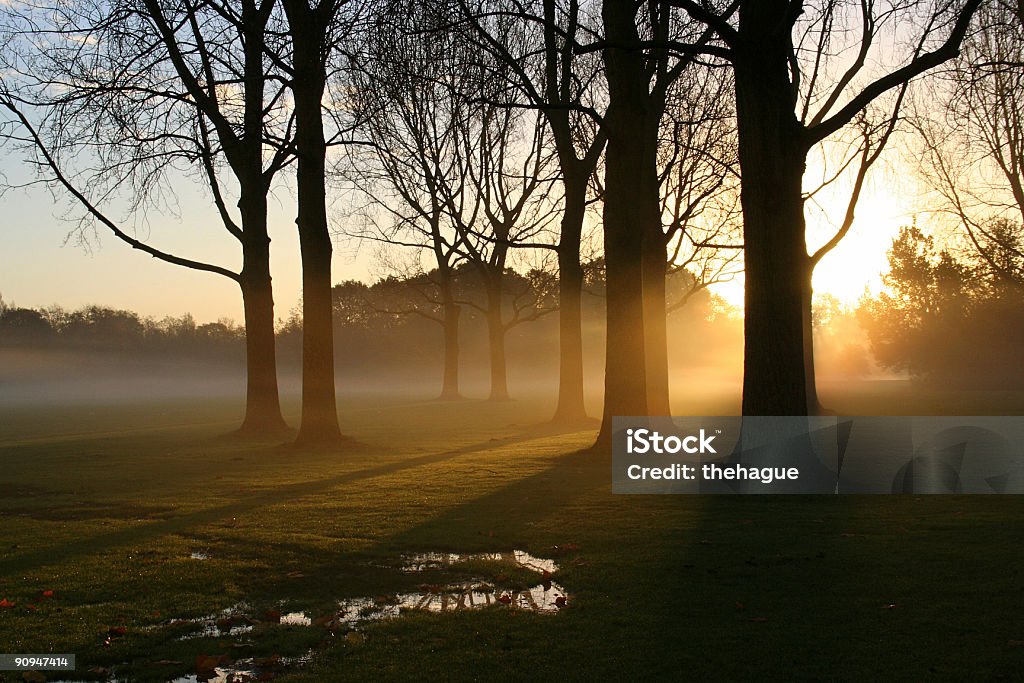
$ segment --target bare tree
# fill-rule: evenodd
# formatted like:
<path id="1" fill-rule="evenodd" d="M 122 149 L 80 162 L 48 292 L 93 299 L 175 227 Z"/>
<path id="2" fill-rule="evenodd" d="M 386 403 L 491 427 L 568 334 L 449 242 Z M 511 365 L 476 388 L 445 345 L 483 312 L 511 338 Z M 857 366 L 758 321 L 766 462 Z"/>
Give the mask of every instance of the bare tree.
<path id="1" fill-rule="evenodd" d="M 271 87 L 263 53 L 264 34 L 275 0 L 195 4 L 189 1 L 164 4 L 144 0 L 140 3 L 94 2 L 11 8 L 3 15 L 9 39 L 1 104 L 22 124 L 14 139 L 32 149 L 41 182 L 68 193 L 85 211 L 79 231 L 96 221 L 127 244 L 165 262 L 228 277 L 240 285 L 245 312 L 248 390 L 243 432 L 262 433 L 285 430 L 278 397 L 266 198 L 274 178 L 288 163 L 289 116 L 281 108 L 280 91 Z M 240 272 L 167 253 L 136 237 L 133 229 L 112 218 L 108 207 L 117 198 L 126 198 L 134 215 L 173 197 L 172 172 L 198 173 L 206 182 L 224 227 L 242 246 L 243 266 Z M 219 173 L 226 166 L 238 188 L 238 218 L 231 211 Z M 272 140 L 277 150 L 266 155 L 267 140 Z"/>
<path id="2" fill-rule="evenodd" d="M 329 444 L 341 438 L 337 415 L 331 289 L 332 239 L 328 221 L 327 198 L 327 155 L 331 145 L 345 143 L 353 125 L 351 121 L 337 127 L 337 122 L 344 121 L 347 110 L 344 70 L 346 59 L 344 44 L 358 29 L 362 20 L 359 7 L 341 0 L 281 0 L 284 13 L 284 26 L 275 26 L 285 40 L 267 53 L 285 75 L 291 93 L 295 116 L 294 145 L 296 158 L 297 216 L 303 283 L 302 315 L 303 319 L 302 354 L 302 416 L 297 440 L 298 444 Z M 329 138 L 326 133 L 326 121 L 336 126 Z M 325 111 L 325 105 L 331 108 L 331 117 Z"/>
<path id="3" fill-rule="evenodd" d="M 356 236 L 417 251 L 415 268 L 401 267 L 402 282 L 417 288 L 420 297 L 438 309 L 427 316 L 442 326 L 444 345 L 444 368 L 440 399 L 459 399 L 459 329 L 462 307 L 457 301 L 454 281 L 463 235 L 454 227 L 458 223 L 474 224 L 478 203 L 470 196 L 466 153 L 456 147 L 462 143 L 459 121 L 467 115 L 467 107 L 460 96 L 467 74 L 461 67 L 460 44 L 450 32 L 423 30 L 431 19 L 416 6 L 402 4 L 403 11 L 382 13 L 367 42 L 356 79 L 362 133 L 370 145 L 357 151 L 348 171 L 356 185 L 361 187 L 371 206 L 369 225 Z M 421 272 L 419 252 L 428 253 L 433 267 L 427 272 Z M 424 315 L 421 307 L 414 308 L 417 314 Z"/>
<path id="4" fill-rule="evenodd" d="M 851 123 L 876 99 L 954 57 L 982 0 L 924 3 L 892 3 L 825 1 L 812 5 L 796 0 L 740 0 L 721 7 L 690 0 L 671 0 L 712 32 L 734 71 L 744 227 L 746 295 L 743 412 L 750 415 L 802 415 L 818 410 L 813 375 L 811 311 L 811 278 L 814 262 L 806 251 L 803 182 L 808 151 Z M 902 50 L 881 48 L 882 37 L 895 33 L 898 22 Z M 688 44 L 673 47 L 688 52 L 700 49 Z"/>
<path id="5" fill-rule="evenodd" d="M 552 179 L 548 177 L 549 155 L 546 148 L 544 119 L 533 112 L 482 104 L 474 107 L 472 115 L 459 121 L 459 149 L 466 157 L 467 182 L 479 207 L 479 218 L 468 223 L 460 207 L 452 206 L 452 216 L 460 233 L 459 250 L 481 279 L 486 295 L 486 304 L 481 309 L 487 321 L 490 363 L 490 401 L 509 399 L 506 366 L 505 337 L 508 330 L 527 320 L 533 320 L 554 309 L 534 307 L 529 290 L 515 293 L 511 303 L 511 319 L 505 319 L 506 282 L 511 248 L 519 246 L 550 246 L 540 242 L 553 213 L 550 192 Z"/>
<path id="6" fill-rule="evenodd" d="M 738 170 L 728 70 L 693 67 L 674 82 L 667 93 L 665 111 L 659 135 L 659 177 L 663 228 L 660 235 L 652 235 L 645 268 L 645 308 L 648 397 L 648 410 L 651 415 L 671 414 L 666 317 L 668 312 L 680 309 L 698 292 L 718 282 L 726 281 L 739 271 L 738 261 L 742 248 L 738 211 Z M 666 291 L 668 276 L 688 272 L 688 277 L 674 278 L 674 283 L 685 282 L 682 291 Z"/>
<path id="7" fill-rule="evenodd" d="M 505 106 L 535 108 L 545 115 L 559 163 L 564 205 L 556 249 L 559 267 L 559 394 L 554 420 L 569 423 L 585 419 L 581 305 L 584 277 L 580 254 L 591 179 L 596 172 L 606 139 L 602 126 L 603 90 L 601 69 L 593 54 L 581 55 L 574 47 L 596 31 L 597 17 L 587 12 L 595 6 L 578 0 L 544 0 L 529 2 L 486 1 L 473 3 L 462 0 L 459 5 L 463 16 L 472 24 L 481 47 L 502 64 L 511 91 L 504 99 Z"/>
<path id="8" fill-rule="evenodd" d="M 1024 26 L 1018 21 L 1011 6 L 991 5 L 978 14 L 982 28 L 965 39 L 961 56 L 952 62 L 951 67 L 931 80 L 935 88 L 915 104 L 916 114 L 911 120 L 917 137 L 921 177 L 938 199 L 937 211 L 952 218 L 962 229 L 972 247 L 994 273 L 1007 280 L 1019 280 L 1024 273 L 1014 272 L 1012 253 L 1018 249 L 1020 226 L 1024 224 Z"/>

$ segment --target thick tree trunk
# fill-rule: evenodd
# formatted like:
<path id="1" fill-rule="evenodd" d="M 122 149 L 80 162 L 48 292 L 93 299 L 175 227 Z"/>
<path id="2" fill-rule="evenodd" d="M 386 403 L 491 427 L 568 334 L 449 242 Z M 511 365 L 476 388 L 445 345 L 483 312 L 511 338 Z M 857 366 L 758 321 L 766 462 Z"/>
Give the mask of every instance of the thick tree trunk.
<path id="1" fill-rule="evenodd" d="M 294 98 L 297 163 L 296 177 L 298 200 L 297 223 L 300 241 L 300 252 L 303 271 L 303 309 L 302 416 L 297 442 L 305 444 L 331 442 L 340 438 L 336 407 L 331 287 L 332 243 L 328 227 L 326 208 L 325 169 L 326 150 L 321 105 L 325 85 L 321 57 L 322 36 L 310 35 L 293 25 L 294 57 L 295 72 L 292 86 Z"/>
<path id="2" fill-rule="evenodd" d="M 651 416 L 667 416 L 671 414 L 668 362 L 666 305 L 667 246 L 664 232 L 660 226 L 648 235 L 645 245 L 644 272 L 644 296 L 645 340 L 647 359 L 648 411 Z"/>
<path id="3" fill-rule="evenodd" d="M 461 308 L 454 300 L 451 290 L 451 284 L 447 280 L 442 283 L 443 329 L 444 361 L 442 387 L 440 400 L 457 400 L 461 398 L 459 390 L 459 325 L 461 313 Z"/>
<path id="4" fill-rule="evenodd" d="M 648 91 L 649 78 L 642 50 L 613 47 L 604 51 L 610 100 L 604 120 L 608 137 L 605 165 L 604 241 L 606 265 L 607 311 L 605 394 L 601 429 L 597 441 L 602 446 L 611 443 L 613 416 L 639 416 L 648 414 L 647 373 L 643 295 L 644 242 L 649 230 L 661 229 L 656 159 L 657 131 L 660 115 Z M 635 23 L 635 4 L 630 0 L 605 0 L 602 12 L 608 42 L 617 45 L 629 45 L 639 41 Z"/>
<path id="5" fill-rule="evenodd" d="M 764 25 L 782 25 L 790 3 L 782 0 L 744 3 L 739 24 L 743 43 L 735 50 L 734 63 L 740 167 L 743 179 L 741 197 L 744 225 L 745 255 L 745 349 L 742 414 L 747 415 L 804 415 L 809 413 L 809 387 L 814 383 L 807 370 L 809 340 L 805 339 L 809 302 L 810 264 L 806 249 L 802 184 L 807 150 L 802 127 L 794 113 L 788 64 L 791 38 L 788 31 L 765 31 Z"/>
<path id="6" fill-rule="evenodd" d="M 559 277 L 559 385 L 558 402 L 553 420 L 560 423 L 571 423 L 585 420 L 582 332 L 582 314 L 581 309 L 584 274 L 580 262 L 580 246 L 585 215 L 587 186 L 585 177 L 582 181 L 568 178 L 564 181 L 565 191 L 565 207 L 561 223 L 561 231 L 558 251 Z"/>
<path id="7" fill-rule="evenodd" d="M 288 428 L 281 414 L 276 364 L 273 296 L 269 263 L 269 239 L 267 231 L 267 215 L 266 196 L 259 188 L 253 191 L 243 190 L 239 204 L 242 218 L 243 238 L 243 266 L 240 283 L 244 309 L 246 340 L 247 386 L 245 418 L 239 431 L 246 434 L 280 434 Z"/>
<path id="8" fill-rule="evenodd" d="M 502 313 L 502 298 L 503 288 L 501 282 L 502 275 L 489 274 L 485 285 L 487 296 L 487 312 L 486 317 L 488 329 L 490 368 L 490 401 L 503 401 L 509 399 L 505 348 L 505 329 Z"/>

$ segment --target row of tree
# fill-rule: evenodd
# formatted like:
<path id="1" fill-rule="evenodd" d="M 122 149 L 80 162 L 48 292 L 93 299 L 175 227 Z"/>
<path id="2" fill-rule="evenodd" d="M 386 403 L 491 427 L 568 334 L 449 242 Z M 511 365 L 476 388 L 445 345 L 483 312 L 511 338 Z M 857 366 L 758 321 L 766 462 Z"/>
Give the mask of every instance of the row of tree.
<path id="1" fill-rule="evenodd" d="M 37 310 L 6 304 L 0 297 L 0 348 L 42 353 L 129 357 L 142 363 L 177 364 L 187 376 L 190 360 L 211 361 L 232 372 L 245 356 L 245 330 L 228 319 L 198 325 L 191 315 L 153 319 L 133 312 L 92 305 L 71 311 L 55 306 Z M 444 323 L 444 306 L 437 298 L 436 272 L 409 279 L 387 277 L 370 284 L 350 280 L 332 287 L 332 318 L 340 381 L 357 380 L 361 382 L 386 373 L 390 382 L 401 376 L 417 386 L 439 375 L 444 357 L 441 330 Z M 509 386 L 508 376 L 494 377 L 495 371 L 514 369 L 520 381 L 543 382 L 557 373 L 558 328 L 553 313 L 558 289 L 550 276 L 536 271 L 527 276 L 509 270 L 506 276 L 502 334 L 509 340 L 507 358 L 492 364 L 486 287 L 470 266 L 457 267 L 451 282 L 454 299 L 462 309 L 459 342 L 459 367 L 476 381 L 485 378 L 491 388 Z M 603 356 L 604 283 L 599 263 L 588 264 L 582 311 L 587 366 L 593 368 Z M 690 279 L 681 273 L 670 277 L 670 289 L 680 298 L 687 297 L 688 305 L 672 318 L 678 331 L 730 320 L 721 301 L 704 291 L 695 297 Z M 291 372 L 301 367 L 303 326 L 301 307 L 295 307 L 287 318 L 276 321 L 277 359 L 280 369 Z M 734 336 L 740 328 L 733 324 L 719 336 Z M 692 366 L 702 361 L 689 353 L 686 363 Z"/>
<path id="2" fill-rule="evenodd" d="M 245 330 L 228 319 L 198 325 L 189 313 L 179 317 L 168 317 L 158 320 L 129 311 L 91 305 L 71 312 L 56 306 L 40 310 L 6 305 L 0 298 L 0 346 L 44 349 L 56 347 L 90 351 L 145 351 L 156 354 L 171 354 L 181 356 L 199 355 L 223 359 L 238 357 L 245 345 Z"/>
<path id="3" fill-rule="evenodd" d="M 668 413 L 667 273 L 685 266 L 700 285 L 725 275 L 741 246 L 746 281 L 743 413 L 760 415 L 813 413 L 819 410 L 814 373 L 811 276 L 820 259 L 845 238 L 865 179 L 896 129 L 912 80 L 959 57 L 962 45 L 1020 33 L 1016 4 L 998 0 L 875 3 L 871 0 L 652 0 L 383 0 L 378 3 L 298 0 L 94 0 L 4 5 L 1 102 L 13 116 L 7 137 L 33 150 L 43 180 L 68 192 L 117 237 L 161 260 L 230 277 L 239 283 L 245 304 L 249 389 L 245 430 L 282 427 L 277 395 L 266 200 L 284 170 L 293 168 L 303 276 L 303 413 L 299 441 L 337 439 L 330 278 L 332 247 L 327 208 L 328 186 L 347 189 L 346 232 L 416 252 L 414 262 L 432 277 L 446 341 L 445 393 L 455 392 L 459 303 L 451 285 L 454 271 L 466 263 L 485 285 L 494 398 L 502 398 L 503 331 L 516 314 L 503 305 L 510 263 L 523 248 L 547 249 L 557 256 L 560 347 L 558 420 L 584 417 L 581 306 L 588 207 L 599 209 L 606 283 L 606 358 L 601 443 L 610 439 L 611 416 Z M 224 226 L 241 244 L 244 265 L 239 272 L 160 251 L 111 218 L 107 199 L 126 196 L 131 210 L 161 206 L 172 173 L 202 176 Z M 818 250 L 807 252 L 804 210 L 808 157 L 822 153 L 838 160 L 821 185 L 846 172 L 855 180 L 835 233 Z M 1020 70 L 1021 64 L 1001 58 L 1001 69 Z"/>

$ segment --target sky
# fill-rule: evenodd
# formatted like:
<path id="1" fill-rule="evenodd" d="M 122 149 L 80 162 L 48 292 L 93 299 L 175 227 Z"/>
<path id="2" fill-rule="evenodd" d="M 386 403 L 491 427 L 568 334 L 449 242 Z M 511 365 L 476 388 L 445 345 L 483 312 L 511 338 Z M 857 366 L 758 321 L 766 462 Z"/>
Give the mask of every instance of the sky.
<path id="1" fill-rule="evenodd" d="M 47 190 L 38 187 L 9 191 L 0 198 L 0 211 L 4 217 L 0 234 L 0 295 L 8 305 L 39 308 L 57 304 L 69 310 L 92 304 L 132 310 L 156 318 L 191 313 L 199 323 L 228 318 L 242 321 L 241 298 L 236 284 L 227 278 L 163 263 L 122 243 L 100 225 L 84 244 L 72 234 L 76 225 L 66 218 L 76 207 L 65 201 L 55 201 Z M 876 292 L 881 286 L 880 274 L 887 269 L 886 252 L 899 227 L 913 221 L 913 191 L 899 187 L 894 173 L 880 168 L 864 191 L 850 235 L 817 267 L 813 281 L 816 293 L 828 293 L 853 306 L 867 288 Z M 183 177 L 175 189 L 180 199 L 177 214 L 151 211 L 137 234 L 163 250 L 237 269 L 240 265 L 240 247 L 223 229 L 202 190 Z M 277 316 L 285 319 L 301 299 L 301 276 L 292 193 L 287 188 L 276 190 L 270 207 L 271 251 Z M 371 280 L 376 272 L 373 246 L 341 238 L 335 242 L 334 282 L 350 279 Z M 841 218 L 845 188 L 837 188 L 836 192 L 822 194 L 819 206 L 808 206 L 808 242 L 812 247 L 823 242 L 834 229 L 829 221 Z M 742 277 L 717 287 L 716 292 L 735 305 L 742 304 Z M 0 165 L 8 179 L 25 178 L 16 157 L 8 156 Z"/>
<path id="2" fill-rule="evenodd" d="M 189 313 L 200 323 L 226 318 L 240 322 L 244 316 L 238 286 L 228 278 L 164 263 L 126 245 L 100 225 L 80 239 L 70 218 L 82 215 L 81 209 L 63 194 L 53 195 L 41 186 L 9 190 L 0 197 L 0 293 L 7 305 L 37 308 L 58 305 L 71 310 L 94 304 L 131 310 L 157 319 Z M 866 291 L 881 290 L 881 274 L 888 269 L 886 252 L 901 226 L 914 222 L 914 207 L 920 204 L 918 190 L 895 148 L 870 171 L 850 234 L 816 267 L 813 283 L 816 294 L 830 294 L 852 307 Z M 238 270 L 241 262 L 241 247 L 223 228 L 204 187 L 196 180 L 179 175 L 172 178 L 177 206 L 145 212 L 145 221 L 135 224 L 126 210 L 112 212 L 126 229 L 161 250 Z M 301 302 L 301 274 L 297 234 L 294 222 L 294 193 L 290 187 L 275 188 L 270 201 L 271 262 L 277 317 L 285 320 Z M 807 206 L 808 246 L 815 249 L 832 235 L 845 210 L 849 189 L 842 179 L 818 193 Z M 351 279 L 372 281 L 380 270 L 375 260 L 376 245 L 338 236 L 335 242 L 333 282 Z M 0 160 L 0 172 L 10 183 L 24 183 L 32 178 L 20 153 L 8 151 Z M 735 307 L 743 306 L 743 275 L 713 289 Z M 829 177 L 820 160 L 810 159 L 804 190 L 813 188 L 816 178 Z"/>
<path id="3" fill-rule="evenodd" d="M 228 278 L 164 263 L 126 245 L 100 225 L 84 244 L 73 236 L 75 223 L 67 220 L 68 210 L 79 211 L 71 202 L 56 201 L 46 189 L 36 187 L 9 191 L 0 197 L 0 297 L 9 305 L 38 308 L 56 304 L 70 310 L 93 304 L 131 310 L 157 319 L 191 313 L 199 323 L 226 318 L 242 321 L 242 305 L 238 286 Z M 241 250 L 237 242 L 224 230 L 207 196 L 191 181 L 182 177 L 174 188 L 180 199 L 177 214 L 148 211 L 146 224 L 138 226 L 137 236 L 165 251 L 237 270 L 241 267 Z M 284 319 L 301 301 L 301 273 L 292 195 L 288 189 L 278 189 L 270 201 L 271 262 L 277 316 Z M 335 243 L 334 281 L 369 278 L 373 267 L 372 249 L 344 241 Z M 22 180 L 26 177 L 15 156 L 7 156 L 0 164 L 0 170 L 11 180 Z"/>

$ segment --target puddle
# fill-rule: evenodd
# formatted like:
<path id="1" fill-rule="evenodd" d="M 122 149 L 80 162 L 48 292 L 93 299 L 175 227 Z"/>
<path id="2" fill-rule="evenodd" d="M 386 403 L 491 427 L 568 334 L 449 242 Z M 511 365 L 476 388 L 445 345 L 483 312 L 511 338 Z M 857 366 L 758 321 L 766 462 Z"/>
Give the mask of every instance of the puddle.
<path id="1" fill-rule="evenodd" d="M 555 613 L 567 605 L 568 595 L 564 588 L 550 579 L 560 568 L 554 560 L 538 557 L 521 550 L 503 552 L 466 554 L 441 552 L 430 552 L 402 555 L 401 572 L 418 573 L 430 570 L 447 568 L 463 563 L 475 561 L 500 562 L 537 573 L 541 580 L 539 584 L 525 590 L 513 590 L 481 578 L 440 586 L 422 586 L 420 591 L 375 598 L 363 597 L 340 601 L 336 622 L 353 628 L 361 621 L 385 619 L 400 616 L 403 609 L 442 612 L 484 608 L 493 605 L 504 605 L 510 608 L 543 613 Z"/>
<path id="2" fill-rule="evenodd" d="M 246 603 L 238 603 L 219 612 L 194 619 L 172 619 L 155 627 L 159 628 L 164 625 L 170 625 L 188 623 L 201 625 L 203 629 L 182 635 L 178 640 L 183 641 L 201 638 L 232 637 L 251 632 L 254 627 L 253 620 L 245 614 L 250 609 Z"/>
<path id="3" fill-rule="evenodd" d="M 503 605 L 510 608 L 542 613 L 554 613 L 566 606 L 568 597 L 564 588 L 555 582 L 549 580 L 526 590 L 507 590 L 482 581 L 470 581 L 436 587 L 424 587 L 424 590 L 379 598 L 362 597 L 340 601 L 337 621 L 354 629 L 359 622 L 399 617 L 403 610 L 423 610 L 431 612 L 443 612 L 478 609 L 494 605 Z"/>
<path id="4" fill-rule="evenodd" d="M 238 683 L 263 680 L 268 680 L 282 673 L 284 669 L 295 668 L 307 664 L 312 658 L 314 653 L 311 649 L 307 654 L 295 657 L 282 657 L 263 660 L 252 658 L 240 659 L 228 665 L 216 667 L 206 675 L 191 674 L 173 679 L 167 683 Z"/>
<path id="5" fill-rule="evenodd" d="M 433 569 L 442 568 L 468 561 L 483 561 L 504 562 L 540 573 L 546 572 L 552 574 L 558 571 L 558 565 L 554 560 L 537 557 L 519 549 L 506 552 L 467 554 L 432 552 L 402 555 L 403 562 L 402 571 L 409 573 L 415 573 Z"/>
<path id="6" fill-rule="evenodd" d="M 314 618 L 305 611 L 280 612 L 272 610 L 261 615 L 248 603 L 239 603 L 215 613 L 193 619 L 172 619 L 146 628 L 157 629 L 176 624 L 193 624 L 198 630 L 180 636 L 179 640 L 235 637 L 252 632 L 256 626 L 324 627 L 347 637 L 363 639 L 358 626 L 363 622 L 394 618 L 414 610 L 439 613 L 495 607 L 549 614 L 555 613 L 568 606 L 569 596 L 563 587 L 551 579 L 559 568 L 554 560 L 537 557 L 519 549 L 506 552 L 465 554 L 430 552 L 401 555 L 400 570 L 408 574 L 448 568 L 467 562 L 494 562 L 536 573 L 537 584 L 528 589 L 514 589 L 501 583 L 508 580 L 498 574 L 497 578 L 473 578 L 444 585 L 423 585 L 414 591 L 370 597 L 359 597 L 340 600 L 334 613 Z M 257 680 L 282 673 L 282 669 L 301 666 L 314 656 L 311 650 L 304 656 L 266 659 L 251 658 L 223 664 L 207 672 L 180 677 L 169 683 L 232 683 Z M 208 558 L 205 553 L 193 552 L 190 557 L 200 560 Z"/>
<path id="7" fill-rule="evenodd" d="M 310 626 L 312 623 L 312 619 L 303 612 L 293 612 L 281 615 L 279 622 L 280 624 L 285 625 Z"/>

